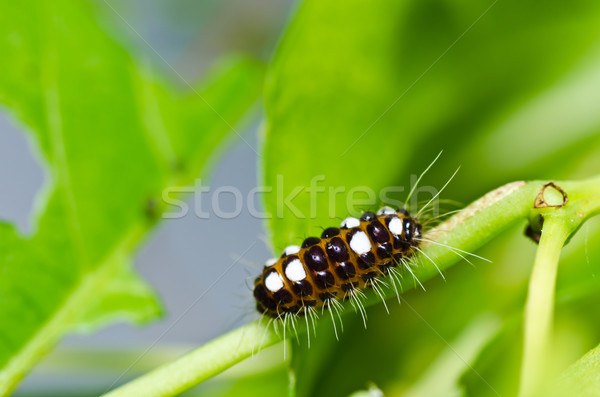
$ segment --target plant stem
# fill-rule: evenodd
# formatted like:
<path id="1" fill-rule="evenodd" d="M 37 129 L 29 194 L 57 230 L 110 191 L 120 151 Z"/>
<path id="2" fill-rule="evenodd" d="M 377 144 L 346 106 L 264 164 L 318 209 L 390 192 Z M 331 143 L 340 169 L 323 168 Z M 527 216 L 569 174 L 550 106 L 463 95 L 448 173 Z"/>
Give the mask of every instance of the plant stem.
<path id="1" fill-rule="evenodd" d="M 561 250 L 570 233 L 570 229 L 566 217 L 555 215 L 550 215 L 545 217 L 540 241 L 536 256 L 530 281 L 525 311 L 524 328 L 524 339 L 523 358 L 521 370 L 521 381 L 519 397 L 531 397 L 539 388 L 548 363 L 552 331 L 556 276 Z"/>
<path id="2" fill-rule="evenodd" d="M 254 353 L 258 353 L 259 349 L 267 347 L 279 341 L 280 337 L 275 334 L 272 327 L 268 327 L 253 322 L 222 336 L 167 365 L 158 368 L 138 378 L 131 382 L 104 395 L 106 397 L 123 397 L 142 396 L 147 397 L 176 395 L 208 379 L 235 364 L 249 357 Z"/>

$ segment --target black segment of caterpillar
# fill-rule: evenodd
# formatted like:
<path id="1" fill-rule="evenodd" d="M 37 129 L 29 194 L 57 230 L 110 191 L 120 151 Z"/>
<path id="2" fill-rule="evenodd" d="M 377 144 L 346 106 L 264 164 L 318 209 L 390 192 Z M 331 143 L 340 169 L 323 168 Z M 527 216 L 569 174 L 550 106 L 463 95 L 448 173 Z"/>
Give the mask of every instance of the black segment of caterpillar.
<path id="1" fill-rule="evenodd" d="M 404 209 L 396 210 L 389 207 L 382 207 L 377 213 L 365 212 L 360 219 L 350 217 L 342 221 L 340 228 L 332 227 L 324 230 L 320 238 L 316 237 L 306 238 L 301 246 L 287 246 L 280 258 L 267 261 L 261 275 L 255 279 L 253 294 L 256 300 L 257 311 L 276 320 L 292 315 L 304 316 L 311 310 L 327 307 L 333 301 L 351 298 L 365 288 L 371 287 L 376 288 L 377 281 L 413 255 L 418 248 L 423 226 Z"/>

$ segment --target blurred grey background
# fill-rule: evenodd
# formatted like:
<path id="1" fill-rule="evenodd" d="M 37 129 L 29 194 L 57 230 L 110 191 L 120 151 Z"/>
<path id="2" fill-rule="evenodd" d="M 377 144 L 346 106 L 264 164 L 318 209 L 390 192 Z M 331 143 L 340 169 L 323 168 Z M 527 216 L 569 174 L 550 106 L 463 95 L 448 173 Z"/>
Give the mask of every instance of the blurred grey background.
<path id="1" fill-rule="evenodd" d="M 119 349 L 126 347 L 139 352 L 150 348 L 149 357 L 157 351 L 171 351 L 175 356 L 207 341 L 253 318 L 255 309 L 250 289 L 251 280 L 269 257 L 262 220 L 253 218 L 245 209 L 237 218 L 226 220 L 212 216 L 208 219 L 198 219 L 191 210 L 185 218 L 163 220 L 135 257 L 135 267 L 156 289 L 164 304 L 166 314 L 162 320 L 141 328 L 125 324 L 113 324 L 93 334 L 68 336 L 21 385 L 17 394 L 34 394 L 54 385 L 69 386 L 75 394 L 79 386 L 96 380 L 99 390 L 116 380 L 114 373 L 109 373 L 103 378 L 74 377 L 60 370 L 61 357 L 76 352 Z M 201 0 L 132 0 L 110 1 L 114 11 L 102 0 L 93 1 L 103 28 L 141 61 L 150 63 L 176 84 L 185 85 L 136 33 L 119 18 L 118 13 L 179 73 L 190 83 L 198 82 L 207 70 L 220 56 L 231 53 L 249 54 L 266 62 L 271 55 L 293 5 L 291 0 Z M 47 177 L 33 147 L 16 122 L 0 109 L 0 218 L 15 223 L 24 234 L 32 231 L 31 213 L 35 200 Z M 214 165 L 209 180 L 202 182 L 213 190 L 220 186 L 235 186 L 245 196 L 257 183 L 257 154 L 236 136 Z M 260 126 L 260 107 L 258 105 L 251 121 L 239 129 L 246 141 L 258 150 L 257 133 Z M 120 364 L 126 368 L 135 361 L 135 355 L 122 357 Z M 215 284 L 211 286 L 236 259 L 247 250 L 241 259 Z M 225 211 L 233 211 L 233 202 L 223 201 L 221 208 Z M 132 370 L 119 383 L 137 375 Z"/>

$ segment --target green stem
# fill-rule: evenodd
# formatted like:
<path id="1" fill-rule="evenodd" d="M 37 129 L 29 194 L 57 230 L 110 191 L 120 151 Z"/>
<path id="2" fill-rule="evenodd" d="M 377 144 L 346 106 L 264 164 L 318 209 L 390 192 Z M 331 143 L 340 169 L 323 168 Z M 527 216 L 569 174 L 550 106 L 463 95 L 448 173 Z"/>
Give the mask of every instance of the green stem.
<path id="1" fill-rule="evenodd" d="M 272 345 L 281 339 L 274 332 L 272 327 L 268 327 L 254 323 L 250 323 L 220 337 L 173 362 L 148 373 L 125 385 L 105 394 L 106 397 L 123 397 L 142 396 L 147 397 L 176 395 L 204 381 L 258 352 L 260 348 Z"/>
<path id="2" fill-rule="evenodd" d="M 539 208 L 533 210 L 530 219 L 543 219 L 542 231 L 529 285 L 524 317 L 524 340 L 519 397 L 529 397 L 540 391 L 552 357 L 549 353 L 551 349 L 556 278 L 559 260 L 562 248 L 570 236 L 575 233 L 586 220 L 600 212 L 600 178 L 596 177 L 588 180 L 573 182 L 563 182 L 558 184 L 568 196 L 568 202 L 554 207 Z M 550 193 L 556 194 L 555 189 L 550 189 Z M 553 201 L 551 194 L 546 197 Z M 564 200 L 560 198 L 555 204 Z M 544 196 L 544 188 L 540 194 Z"/>
<path id="3" fill-rule="evenodd" d="M 549 356 L 548 352 L 551 343 L 555 290 L 556 278 L 559 260 L 562 248 L 570 233 L 570 229 L 565 218 L 560 216 L 547 216 L 544 221 L 543 229 L 530 280 L 527 300 L 525 310 L 523 361 L 521 371 L 521 382 L 519 396 L 526 397 L 533 395 L 539 388 L 547 367 Z"/>

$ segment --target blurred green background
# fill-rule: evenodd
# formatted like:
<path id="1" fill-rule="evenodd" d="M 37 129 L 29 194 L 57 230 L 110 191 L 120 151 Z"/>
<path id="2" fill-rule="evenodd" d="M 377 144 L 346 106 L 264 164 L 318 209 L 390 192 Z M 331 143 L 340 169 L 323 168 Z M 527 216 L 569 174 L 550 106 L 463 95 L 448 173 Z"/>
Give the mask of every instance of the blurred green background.
<path id="1" fill-rule="evenodd" d="M 0 237 L 1 304 L 5 345 L 0 351 L 3 365 L 51 317 L 83 276 L 102 268 L 114 246 L 127 239 L 130 224 L 146 233 L 156 222 L 157 227 L 138 249 L 128 248 L 116 262 L 133 263 L 138 273 L 102 291 L 102 307 L 90 306 L 73 327 L 89 331 L 69 336 L 45 358 L 14 394 L 19 396 L 96 395 L 256 317 L 247 280 L 275 252 L 345 218 L 346 197 L 321 195 L 314 204 L 304 192 L 293 201 L 299 209 L 316 211 L 309 219 L 298 219 L 289 209 L 263 223 L 245 209 L 233 219 L 199 218 L 192 212 L 180 219 L 160 219 L 162 189 L 175 185 L 192 185 L 196 177 L 209 187 L 234 186 L 245 195 L 257 186 L 276 186 L 278 174 L 284 176 L 284 195 L 323 174 L 325 187 L 367 186 L 377 191 L 387 186 L 409 186 L 411 175 L 419 174 L 442 149 L 444 153 L 423 182 L 439 189 L 460 164 L 461 170 L 441 197 L 466 204 L 506 182 L 530 179 L 576 179 L 600 174 L 600 3 L 592 1 L 525 3 L 512 0 L 482 1 L 283 2 L 277 1 L 64 1 L 55 4 L 44 1 L 2 4 L 0 104 L 0 219 L 12 223 Z M 528 278 L 536 246 L 523 236 L 524 223 L 514 227 L 476 253 L 494 262 L 458 263 L 441 277 L 403 295 L 408 304 L 371 307 L 366 331 L 357 315 L 346 315 L 340 343 L 335 341 L 330 324 L 323 324 L 311 349 L 298 348 L 292 362 L 296 370 L 297 396 L 346 396 L 375 382 L 388 396 L 508 396 L 516 394 L 520 362 L 521 320 Z M 600 342 L 596 305 L 600 302 L 599 223 L 592 220 L 566 247 L 558 274 L 554 368 L 559 373 Z M 191 396 L 277 395 L 287 393 L 288 373 L 279 346 L 187 393 Z M 62 221 L 81 216 L 81 246 L 90 264 L 82 265 L 72 238 L 59 232 L 73 226 Z M 264 194 L 264 209 L 277 214 L 280 196 Z M 141 328 L 115 321 L 115 317 L 140 323 L 155 319 L 159 311 L 165 316 Z M 231 211 L 236 205 L 226 197 L 219 205 Z M 362 206 L 376 209 L 379 201 Z"/>

